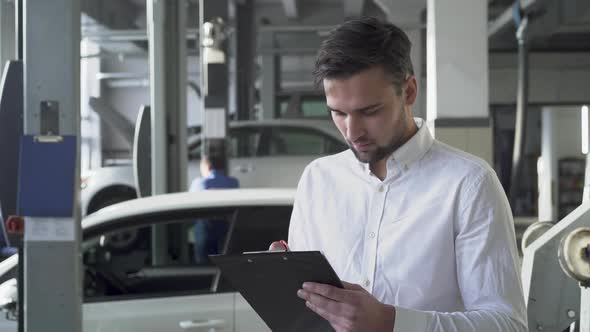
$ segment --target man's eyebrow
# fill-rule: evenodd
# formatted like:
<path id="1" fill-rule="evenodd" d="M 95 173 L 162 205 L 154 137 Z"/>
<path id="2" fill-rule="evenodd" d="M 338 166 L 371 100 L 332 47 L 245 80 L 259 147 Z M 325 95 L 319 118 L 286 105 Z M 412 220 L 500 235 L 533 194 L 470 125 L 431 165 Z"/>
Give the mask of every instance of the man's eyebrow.
<path id="1" fill-rule="evenodd" d="M 353 110 L 353 112 L 362 112 L 366 111 L 382 106 L 382 103 L 377 103 L 375 104 L 370 105 L 357 109 Z M 328 111 L 340 112 L 342 112 L 338 110 L 330 107 L 329 105 L 326 105 L 326 107 Z"/>

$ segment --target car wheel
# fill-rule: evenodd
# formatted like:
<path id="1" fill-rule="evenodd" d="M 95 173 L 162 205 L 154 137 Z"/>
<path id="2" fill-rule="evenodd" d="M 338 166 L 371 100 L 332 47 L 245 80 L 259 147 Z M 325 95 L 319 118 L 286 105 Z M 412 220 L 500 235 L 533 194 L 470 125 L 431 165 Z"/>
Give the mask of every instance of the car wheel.
<path id="1" fill-rule="evenodd" d="M 87 215 L 95 212 L 103 208 L 114 204 L 133 199 L 137 198 L 137 195 L 134 189 L 126 186 L 115 186 L 103 190 L 94 196 L 87 208 Z"/>
<path id="2" fill-rule="evenodd" d="M 119 186 L 106 189 L 95 196 L 88 208 L 88 215 L 105 207 L 129 200 L 137 198 L 135 190 L 126 186 Z M 136 229 L 130 229 L 128 230 L 122 230 L 115 234 L 109 234 L 105 235 L 104 247 L 115 252 L 126 252 L 135 248 L 142 239 L 138 230 Z"/>

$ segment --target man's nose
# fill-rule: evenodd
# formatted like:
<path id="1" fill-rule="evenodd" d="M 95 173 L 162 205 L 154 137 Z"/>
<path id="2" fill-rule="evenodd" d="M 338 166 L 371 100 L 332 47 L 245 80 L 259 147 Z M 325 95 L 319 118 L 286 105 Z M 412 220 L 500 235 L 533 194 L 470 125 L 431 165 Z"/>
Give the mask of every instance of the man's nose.
<path id="1" fill-rule="evenodd" d="M 348 139 L 352 142 L 354 142 L 363 136 L 364 136 L 365 132 L 364 126 L 362 123 L 357 117 L 353 116 L 349 116 L 347 119 L 347 133 Z"/>

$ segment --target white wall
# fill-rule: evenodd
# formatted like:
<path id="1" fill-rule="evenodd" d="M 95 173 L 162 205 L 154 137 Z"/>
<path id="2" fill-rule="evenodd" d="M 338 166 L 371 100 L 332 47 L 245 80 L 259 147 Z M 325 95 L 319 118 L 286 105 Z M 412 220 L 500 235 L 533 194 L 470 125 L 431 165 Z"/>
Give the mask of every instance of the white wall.
<path id="1" fill-rule="evenodd" d="M 102 96 L 108 104 L 125 116 L 130 122 L 135 123 L 141 105 L 150 105 L 149 86 L 149 80 L 148 76 L 149 70 L 147 54 L 145 58 L 128 58 L 123 61 L 115 59 L 104 60 L 102 66 L 102 73 L 136 73 L 142 76 L 142 79 L 127 80 L 126 82 L 121 80 L 102 80 Z M 107 154 L 110 150 L 112 157 L 130 158 L 130 147 L 126 144 L 121 135 L 114 130 L 109 126 L 103 124 L 102 134 L 104 149 Z M 187 126 L 201 124 L 200 104 L 198 96 L 193 89 L 187 87 Z M 188 79 L 198 83 L 198 77 L 197 73 L 198 67 L 197 58 L 191 55 L 187 60 Z M 126 83 L 128 86 L 121 86 L 120 83 Z"/>
<path id="2" fill-rule="evenodd" d="M 557 215 L 558 189 L 558 162 L 560 158 L 573 157 L 584 158 L 581 149 L 581 107 L 544 107 L 542 111 L 542 151 L 539 166 L 539 220 L 544 221 L 556 221 Z"/>
<path id="3" fill-rule="evenodd" d="M 412 30 L 405 30 L 412 44 L 411 57 L 415 75 L 418 85 L 418 93 L 416 101 L 413 108 L 414 115 L 426 119 L 426 73 L 422 71 L 423 65 L 423 58 L 426 52 L 422 30 L 418 29 Z"/>
<path id="4" fill-rule="evenodd" d="M 135 80 L 138 86 L 120 87 L 116 87 L 110 84 L 116 84 L 117 80 L 101 80 L 102 92 L 101 96 L 106 102 L 110 106 L 121 113 L 130 122 L 135 123 L 140 106 L 150 104 L 149 89 L 149 83 L 141 87 L 139 80 Z M 102 142 L 105 153 L 105 158 L 131 158 L 131 148 L 125 141 L 121 135 L 109 125 L 102 122 Z M 147 57 L 145 58 L 129 58 L 122 61 L 114 59 L 107 59 L 103 61 L 101 68 L 102 73 L 136 73 L 145 75 L 142 79 L 148 79 L 149 70 Z M 130 83 L 133 81 L 126 81 Z"/>
<path id="5" fill-rule="evenodd" d="M 428 15 L 427 20 L 427 76 L 428 92 L 427 101 L 427 115 L 429 122 L 441 118 L 485 118 L 489 116 L 488 103 L 488 79 L 487 60 L 488 56 L 487 33 L 487 2 L 467 0 L 449 0 L 442 2 L 434 0 L 427 0 Z"/>
<path id="6" fill-rule="evenodd" d="M 81 122 L 80 126 L 81 142 L 80 154 L 81 162 L 81 172 L 83 175 L 89 170 L 102 166 L 102 148 L 100 136 L 101 130 L 100 117 L 93 111 L 89 105 L 89 97 L 100 97 L 100 83 L 96 79 L 96 75 L 100 70 L 100 59 L 96 57 L 82 57 L 80 63 L 80 81 L 81 85 L 80 98 Z M 91 42 L 83 41 L 81 44 L 81 56 L 96 54 L 100 51 L 97 44 Z"/>
<path id="7" fill-rule="evenodd" d="M 493 135 L 493 128 L 489 127 L 436 127 L 436 139 L 461 150 L 481 158 L 489 163 L 489 165 L 493 166 L 493 143 L 491 138 Z"/>

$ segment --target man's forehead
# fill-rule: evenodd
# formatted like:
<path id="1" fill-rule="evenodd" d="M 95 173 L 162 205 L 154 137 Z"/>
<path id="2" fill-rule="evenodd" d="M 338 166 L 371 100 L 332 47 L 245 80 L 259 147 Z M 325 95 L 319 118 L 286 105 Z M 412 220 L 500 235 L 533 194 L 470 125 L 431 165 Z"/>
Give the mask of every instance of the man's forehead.
<path id="1" fill-rule="evenodd" d="M 395 91 L 394 90 L 393 85 L 381 85 L 374 82 L 372 83 L 367 82 L 367 84 L 345 84 L 333 83 L 325 86 L 325 94 L 327 106 L 333 109 L 353 109 L 362 108 L 376 103 L 382 101 Z"/>
<path id="2" fill-rule="evenodd" d="M 391 81 L 391 75 L 381 66 L 372 66 L 353 73 L 345 73 L 333 75 L 329 75 L 324 77 L 323 81 L 324 85 L 327 82 L 342 82 L 354 80 L 365 79 Z"/>

